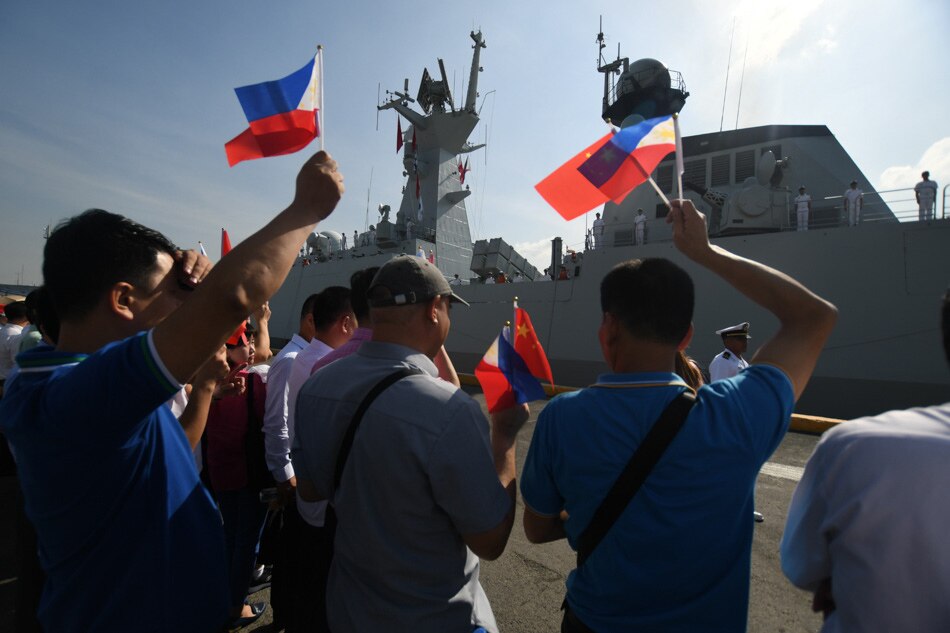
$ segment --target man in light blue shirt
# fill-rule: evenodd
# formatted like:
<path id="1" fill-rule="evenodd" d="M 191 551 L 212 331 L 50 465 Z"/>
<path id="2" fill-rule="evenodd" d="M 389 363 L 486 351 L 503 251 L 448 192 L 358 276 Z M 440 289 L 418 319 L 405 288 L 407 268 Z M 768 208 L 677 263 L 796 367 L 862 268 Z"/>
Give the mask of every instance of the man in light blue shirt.
<path id="1" fill-rule="evenodd" d="M 683 631 L 744 631 L 747 619 L 755 479 L 759 469 L 783 438 L 795 399 L 801 394 L 835 320 L 835 308 L 783 274 L 709 244 L 704 216 L 688 201 L 674 201 L 668 218 L 678 250 L 778 317 L 780 330 L 758 350 L 751 367 L 737 376 L 701 387 L 686 421 L 638 492 L 584 563 L 568 575 L 564 632 Z M 688 273 L 667 259 L 624 261 L 606 275 L 601 285 L 602 322 L 598 337 L 610 371 L 587 389 L 557 397 L 544 408 L 536 426 L 522 476 L 525 531 L 530 541 L 540 543 L 566 538 L 574 549 L 612 485 L 667 405 L 688 387 L 674 371 L 676 353 L 686 348 L 692 338 L 693 285 Z"/>

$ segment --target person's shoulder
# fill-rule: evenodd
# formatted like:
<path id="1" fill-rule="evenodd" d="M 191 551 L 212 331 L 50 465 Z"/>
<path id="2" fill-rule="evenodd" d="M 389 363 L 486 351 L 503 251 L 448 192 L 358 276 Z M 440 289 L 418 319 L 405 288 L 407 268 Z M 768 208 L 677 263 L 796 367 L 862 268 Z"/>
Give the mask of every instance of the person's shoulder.
<path id="1" fill-rule="evenodd" d="M 854 419 L 840 424 L 826 432 L 822 437 L 822 441 L 842 443 L 851 442 L 865 438 L 878 437 L 885 437 L 889 442 L 903 437 L 919 439 L 928 437 L 941 438 L 947 442 L 950 449 L 950 402 L 940 405 L 888 411 L 877 415 Z"/>

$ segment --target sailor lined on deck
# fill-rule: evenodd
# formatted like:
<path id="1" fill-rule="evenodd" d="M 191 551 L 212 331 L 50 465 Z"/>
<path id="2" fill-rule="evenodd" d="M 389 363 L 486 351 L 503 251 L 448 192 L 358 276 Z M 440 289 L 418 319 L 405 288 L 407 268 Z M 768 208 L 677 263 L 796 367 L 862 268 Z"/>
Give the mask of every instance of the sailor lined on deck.
<path id="1" fill-rule="evenodd" d="M 844 194 L 844 202 L 845 210 L 848 216 L 849 226 L 857 226 L 860 222 L 860 217 L 863 207 L 863 191 L 857 187 L 857 180 L 852 180 L 849 187 Z"/>
<path id="2" fill-rule="evenodd" d="M 919 221 L 934 220 L 934 205 L 938 190 L 938 186 L 936 182 L 929 179 L 930 174 L 928 170 L 921 173 L 922 180 L 914 186 L 916 200 L 919 206 Z"/>
<path id="3" fill-rule="evenodd" d="M 596 213 L 596 217 L 592 224 L 592 233 L 594 241 L 594 248 L 597 249 L 601 248 L 603 243 L 604 223 L 600 213 Z"/>
<path id="4" fill-rule="evenodd" d="M 811 197 L 806 192 L 806 187 L 803 185 L 799 187 L 799 195 L 794 198 L 794 202 L 797 216 L 797 231 L 808 231 L 809 216 L 811 209 Z"/>

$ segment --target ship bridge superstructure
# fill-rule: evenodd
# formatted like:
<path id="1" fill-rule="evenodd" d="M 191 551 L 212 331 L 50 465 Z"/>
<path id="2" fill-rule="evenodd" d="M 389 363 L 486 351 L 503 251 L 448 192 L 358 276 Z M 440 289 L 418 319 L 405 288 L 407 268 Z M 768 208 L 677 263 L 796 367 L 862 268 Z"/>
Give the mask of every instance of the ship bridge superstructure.
<path id="1" fill-rule="evenodd" d="M 472 144 L 467 140 L 479 121 L 476 105 L 481 50 L 487 46 L 480 32 L 470 33 L 474 49 L 466 98 L 463 104 L 456 106 L 442 60 L 438 60 L 440 77 L 435 80 L 425 68 L 415 99 L 409 95 L 407 78 L 403 91 L 391 92 L 388 102 L 378 106 L 379 110 L 393 109 L 410 124 L 403 130 L 403 172 L 406 179 L 401 202 L 394 222 L 381 222 L 376 231 L 376 243 L 383 247 L 403 241 L 423 240 L 422 251 L 432 250 L 437 266 L 446 276 L 468 278 L 472 257 L 472 240 L 464 201 L 471 193 L 470 187 L 462 185 L 459 157 L 481 148 L 485 144 Z M 417 104 L 421 112 L 413 108 L 411 104 Z"/>

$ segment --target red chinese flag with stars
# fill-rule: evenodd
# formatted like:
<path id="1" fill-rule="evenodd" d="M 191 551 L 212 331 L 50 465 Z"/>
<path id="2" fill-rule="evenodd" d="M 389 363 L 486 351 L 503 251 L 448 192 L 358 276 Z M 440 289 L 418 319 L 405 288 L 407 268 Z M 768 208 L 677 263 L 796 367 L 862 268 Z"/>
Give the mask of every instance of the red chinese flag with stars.
<path id="1" fill-rule="evenodd" d="M 539 341 L 528 314 L 525 310 L 517 307 L 513 348 L 524 360 L 531 374 L 538 379 L 553 384 L 553 377 L 550 365 L 543 349 Z"/>
<path id="2" fill-rule="evenodd" d="M 612 131 L 569 160 L 534 187 L 539 193 L 565 220 L 571 220 L 608 201 L 609 197 L 578 171 L 579 167 L 612 138 Z"/>

